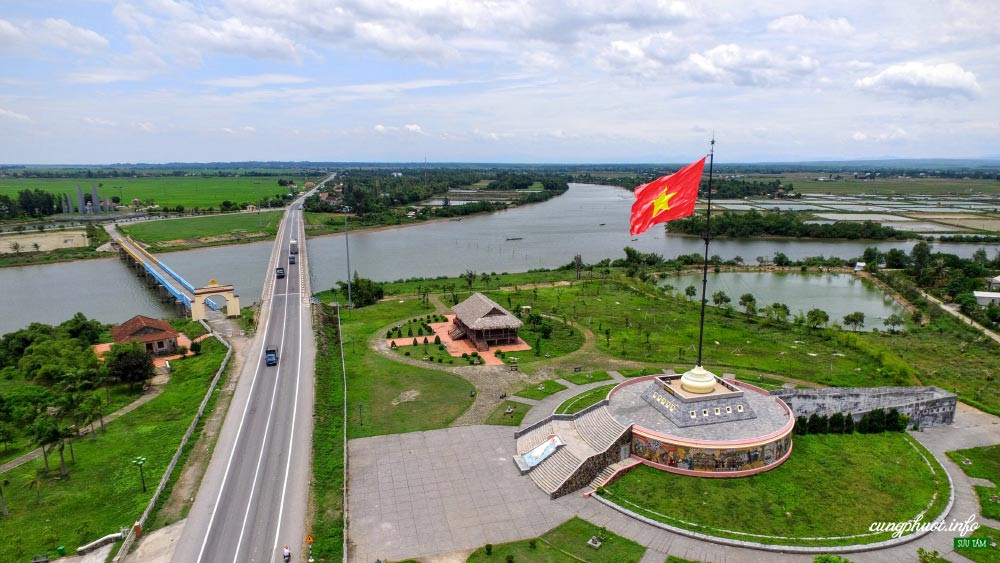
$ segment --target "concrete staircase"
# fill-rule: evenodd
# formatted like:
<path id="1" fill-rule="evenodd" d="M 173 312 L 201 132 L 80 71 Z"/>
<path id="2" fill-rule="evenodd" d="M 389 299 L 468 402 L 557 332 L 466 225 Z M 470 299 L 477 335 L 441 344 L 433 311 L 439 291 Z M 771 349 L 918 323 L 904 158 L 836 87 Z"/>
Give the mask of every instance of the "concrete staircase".
<path id="1" fill-rule="evenodd" d="M 626 429 L 613 418 L 606 407 L 601 407 L 586 413 L 574 421 L 578 434 L 597 452 L 603 452 L 619 438 Z"/>
<path id="2" fill-rule="evenodd" d="M 522 436 L 517 439 L 517 451 L 518 455 L 522 455 L 530 451 L 544 442 L 551 435 L 555 433 L 551 423 L 544 424 Z"/>
<path id="3" fill-rule="evenodd" d="M 591 492 L 595 491 L 598 487 L 606 485 L 619 470 L 627 469 L 639 464 L 641 463 L 633 458 L 629 458 L 607 466 L 588 486 Z"/>
<path id="4" fill-rule="evenodd" d="M 571 453 L 567 447 L 561 447 L 528 473 L 530 477 L 542 490 L 551 495 L 581 466 L 582 461 Z"/>

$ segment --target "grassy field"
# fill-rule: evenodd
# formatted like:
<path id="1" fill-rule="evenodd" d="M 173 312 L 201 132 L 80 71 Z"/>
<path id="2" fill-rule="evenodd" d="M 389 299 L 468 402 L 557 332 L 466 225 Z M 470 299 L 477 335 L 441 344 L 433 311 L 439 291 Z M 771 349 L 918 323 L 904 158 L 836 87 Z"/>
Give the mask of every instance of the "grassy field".
<path id="1" fill-rule="evenodd" d="M 946 452 L 947 456 L 961 468 L 970 477 L 985 479 L 991 481 L 994 487 L 974 486 L 979 498 L 981 509 L 981 514 L 985 517 L 1000 520 L 1000 503 L 991 501 L 991 497 L 1000 495 L 1000 444 L 991 446 Z M 968 465 L 963 463 L 964 459 L 972 462 Z"/>
<path id="2" fill-rule="evenodd" d="M 910 519 L 926 508 L 936 491 L 938 495 L 923 521 L 932 521 L 943 510 L 948 498 L 948 487 L 943 468 L 914 440 L 903 433 L 796 436 L 792 456 L 779 467 L 751 477 L 732 479 L 695 479 L 642 466 L 637 467 L 606 487 L 606 498 L 629 509 L 674 526 L 719 536 L 766 543 L 790 545 L 847 545 L 885 540 L 891 533 L 853 538 L 822 540 L 800 539 L 867 534 L 871 522 L 898 522 Z M 918 449 L 935 467 L 936 475 L 932 475 Z M 701 499 L 701 503 L 677 502 L 677 499 Z"/>
<path id="3" fill-rule="evenodd" d="M 1000 416 L 1000 387 L 990 382 L 1000 368 L 1000 346 L 948 315 L 935 316 L 929 325 L 910 328 L 902 334 L 864 333 L 809 328 L 755 318 L 748 320 L 736 311 L 729 316 L 717 308 L 710 306 L 706 312 L 705 364 L 718 374 L 729 372 L 752 384 L 763 374 L 767 385 L 780 386 L 779 380 L 767 377 L 771 373 L 823 384 L 844 386 L 935 385 L 957 393 L 962 401 Z M 552 283 L 563 284 L 575 277 L 571 270 L 501 275 L 486 282 L 477 277 L 472 289 L 485 291 L 496 301 L 511 310 L 530 304 L 535 312 L 555 315 L 591 329 L 595 333 L 598 352 L 621 360 L 649 363 L 656 367 L 618 369 L 627 376 L 658 372 L 660 366 L 682 370 L 696 359 L 698 304 L 685 299 L 659 295 L 656 289 L 619 277 L 551 287 Z M 442 300 L 450 304 L 452 286 L 459 300 L 469 295 L 463 279 L 439 278 L 387 283 L 387 293 L 415 294 L 419 291 L 445 292 Z M 541 360 L 530 352 L 518 354 L 519 360 Z M 553 351 L 549 341 L 543 341 L 543 353 Z M 607 367 L 593 362 L 586 369 Z M 546 286 L 533 288 L 528 283 L 542 283 Z M 509 291 L 496 290 L 497 285 L 508 287 Z"/>
<path id="4" fill-rule="evenodd" d="M 577 385 L 583 385 L 595 382 L 603 381 L 613 379 L 608 372 L 604 370 L 596 370 L 589 372 L 573 373 L 569 375 L 562 375 L 561 378 Z"/>
<path id="5" fill-rule="evenodd" d="M 313 521 L 310 529 L 316 541 L 313 545 L 314 555 L 320 560 L 338 561 L 343 559 L 343 500 L 342 491 L 345 484 L 343 443 L 345 428 L 343 413 L 344 386 L 340 362 L 340 351 L 337 344 L 336 313 L 332 307 L 324 305 L 321 311 L 321 324 L 317 337 L 316 378 L 316 392 L 314 406 L 313 456 L 313 478 L 311 488 L 312 501 L 317 508 L 313 512 Z"/>
<path id="6" fill-rule="evenodd" d="M 646 549 L 636 542 L 607 531 L 587 521 L 575 517 L 547 532 L 534 541 L 525 540 L 492 546 L 492 555 L 487 555 L 484 547 L 477 549 L 467 559 L 467 563 L 486 563 L 506 561 L 508 556 L 513 556 L 513 562 L 564 563 L 576 563 L 580 561 L 591 563 L 638 563 Z M 604 536 L 601 548 L 596 550 L 588 546 L 587 541 L 593 536 Z"/>
<path id="7" fill-rule="evenodd" d="M 416 299 L 388 301 L 353 311 L 342 311 L 342 333 L 345 340 L 345 359 L 348 376 L 348 438 L 352 438 L 442 428 L 447 426 L 471 405 L 473 386 L 462 378 L 445 372 L 402 364 L 385 357 L 370 349 L 367 344 L 370 338 L 384 338 L 387 325 L 433 312 L 432 307 Z M 323 292 L 317 295 L 324 302 L 331 302 L 335 296 L 329 292 Z"/>
<path id="8" fill-rule="evenodd" d="M 595 388 L 581 393 L 563 402 L 555 411 L 557 414 L 574 414 L 604 399 L 609 391 L 618 384 L 614 383 Z"/>
<path id="9" fill-rule="evenodd" d="M 706 312 L 705 365 L 717 373 L 732 372 L 738 375 L 781 374 L 831 385 L 851 386 L 908 385 L 917 384 L 910 373 L 889 372 L 887 366 L 903 361 L 891 351 L 866 347 L 864 338 L 851 333 L 797 327 L 791 324 L 768 323 L 756 318 L 748 320 L 738 313 L 728 317 L 721 311 L 710 308 Z M 589 282 L 568 287 L 539 289 L 537 293 L 521 291 L 512 300 L 532 305 L 535 311 L 560 315 L 591 329 L 596 335 L 597 349 L 607 355 L 621 359 L 682 367 L 696 360 L 697 352 L 699 306 L 680 298 L 656 295 L 653 291 L 619 282 Z"/>
<path id="10" fill-rule="evenodd" d="M 777 178 L 783 182 L 793 184 L 795 191 L 805 193 L 859 194 L 906 195 L 935 195 L 958 194 L 966 195 L 971 193 L 990 194 L 1000 194 L 1000 182 L 989 179 L 935 178 L 882 178 L 872 181 L 855 180 L 852 175 L 842 175 L 842 179 L 819 182 L 815 178 L 831 176 L 824 173 L 814 172 L 810 173 L 794 173 L 774 175 L 748 175 L 747 180 L 771 180 Z"/>
<path id="11" fill-rule="evenodd" d="M 220 238 L 227 241 L 234 240 L 252 240 L 275 237 L 277 226 L 282 216 L 282 210 L 259 213 L 236 213 L 198 217 L 149 221 L 119 226 L 119 230 L 138 240 L 152 245 L 153 251 L 181 247 L 188 247 L 202 243 L 212 243 L 211 239 Z M 176 240 L 177 244 L 163 244 Z"/>
<path id="12" fill-rule="evenodd" d="M 11 515 L 0 528 L 0 561 L 26 561 L 34 554 L 54 551 L 57 546 L 64 545 L 70 550 L 130 524 L 141 514 L 176 448 L 225 353 L 224 347 L 215 340 L 205 341 L 202 355 L 174 362 L 171 380 L 162 394 L 141 408 L 107 425 L 107 432 L 96 439 L 81 439 L 74 444 L 77 461 L 67 478 L 60 478 L 57 470 L 40 476 L 41 458 L 2 475 L 12 483 L 4 489 Z M 142 492 L 139 473 L 131 461 L 136 455 L 148 458 L 143 468 L 148 491 Z M 37 476 L 41 478 L 41 504 L 36 504 L 36 492 L 27 485 Z"/>
<path id="13" fill-rule="evenodd" d="M 925 385 L 934 385 L 957 394 L 961 401 L 1000 417 L 1000 387 L 993 380 L 1000 369 L 1000 345 L 987 338 L 983 334 L 950 315 L 942 313 L 925 326 L 907 331 L 905 335 L 863 334 L 862 339 L 902 358 L 915 369 L 921 382 Z"/>
<path id="14" fill-rule="evenodd" d="M 514 393 L 515 395 L 529 399 L 540 400 L 548 396 L 563 390 L 567 389 L 567 387 L 553 380 L 546 380 L 536 384 L 532 384 L 528 387 Z"/>
<path id="15" fill-rule="evenodd" d="M 99 195 L 108 197 L 119 196 L 123 202 L 130 202 L 134 199 L 149 201 L 161 206 L 175 207 L 181 205 L 188 209 L 198 208 L 220 207 L 221 202 L 227 200 L 238 203 L 254 203 L 262 197 L 288 193 L 288 189 L 277 185 L 278 178 L 293 180 L 300 188 L 306 180 L 300 177 L 283 176 L 241 177 L 209 177 L 193 176 L 189 177 L 87 178 L 0 178 L 0 194 L 16 197 L 18 191 L 26 189 L 38 189 L 59 194 L 68 194 L 75 200 L 77 184 L 87 194 L 91 194 L 91 186 L 97 186 Z M 308 178 L 315 182 L 322 178 Z"/>
<path id="16" fill-rule="evenodd" d="M 518 401 L 505 400 L 488 416 L 484 424 L 491 425 L 497 425 L 518 426 L 532 406 Z M 509 407 L 513 409 L 510 413 L 506 412 Z"/>

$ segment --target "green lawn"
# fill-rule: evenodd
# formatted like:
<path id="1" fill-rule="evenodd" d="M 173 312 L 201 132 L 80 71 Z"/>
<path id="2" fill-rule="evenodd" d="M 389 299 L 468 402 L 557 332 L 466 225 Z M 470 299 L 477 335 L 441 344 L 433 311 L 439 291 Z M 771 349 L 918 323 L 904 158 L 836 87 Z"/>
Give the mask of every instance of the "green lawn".
<path id="1" fill-rule="evenodd" d="M 908 520 L 925 509 L 936 491 L 938 495 L 923 521 L 932 521 L 943 510 L 948 498 L 948 485 L 942 468 L 920 445 L 903 433 L 889 433 L 878 435 L 839 435 L 795 436 L 792 456 L 781 466 L 757 475 L 743 478 L 700 479 L 639 466 L 605 487 L 606 498 L 624 507 L 674 526 L 719 536 L 766 543 L 790 545 L 841 545 L 867 543 L 887 539 L 890 533 L 836 540 L 810 540 L 800 539 L 867 534 L 872 522 L 896 522 Z M 935 468 L 936 475 L 932 475 L 918 449 L 924 454 Z M 698 499 L 702 502 L 678 502 L 677 499 Z"/>
<path id="2" fill-rule="evenodd" d="M 453 374 L 432 369 L 412 366 L 393 361 L 369 349 L 368 343 L 371 338 L 383 339 L 388 326 L 399 320 L 432 313 L 432 307 L 416 299 L 408 299 L 401 303 L 396 300 L 383 302 L 351 311 L 341 311 L 342 330 L 348 379 L 348 438 L 352 438 L 444 428 L 471 406 L 473 386 L 465 380 Z M 335 296 L 329 291 L 318 294 L 322 302 L 331 302 Z"/>
<path id="3" fill-rule="evenodd" d="M 300 176 L 242 177 L 144 177 L 138 178 L 124 177 L 82 178 L 0 178 L 0 194 L 16 198 L 17 192 L 24 189 L 38 189 L 59 194 L 69 194 L 75 203 L 77 185 L 81 186 L 85 194 L 91 194 L 91 186 L 98 186 L 98 195 L 110 197 L 117 196 L 128 203 L 137 198 L 143 201 L 151 200 L 162 207 L 183 205 L 188 209 L 199 207 L 204 210 L 210 207 L 219 208 L 222 201 L 228 200 L 238 203 L 253 203 L 262 197 L 288 194 L 288 189 L 277 184 L 279 178 L 294 180 L 299 187 L 306 181 Z M 323 178 L 309 178 L 316 182 Z"/>
<path id="4" fill-rule="evenodd" d="M 986 479 L 993 483 L 994 487 L 974 486 L 980 502 L 982 516 L 1000 520 L 1000 502 L 994 502 L 990 498 L 1000 495 L 1000 444 L 997 445 L 945 452 L 947 456 L 961 468 L 970 477 Z M 963 460 L 969 460 L 970 464 L 966 465 Z"/>
<path id="5" fill-rule="evenodd" d="M 144 509 L 173 454 L 225 353 L 224 347 L 213 339 L 205 342 L 202 355 L 173 362 L 171 379 L 164 392 L 144 406 L 107 425 L 107 432 L 96 439 L 84 438 L 74 444 L 77 463 L 69 466 L 69 478 L 59 478 L 57 453 L 49 457 L 53 469 L 43 480 L 40 505 L 36 505 L 36 491 L 27 489 L 27 484 L 44 465 L 40 458 L 2 475 L 12 483 L 4 489 L 11 515 L 0 528 L 0 561 L 26 561 L 34 554 L 53 551 L 62 544 L 70 550 L 134 522 Z M 144 466 L 147 492 L 142 492 L 138 470 L 130 461 L 138 455 L 148 458 Z"/>
<path id="6" fill-rule="evenodd" d="M 518 401 L 505 400 L 488 416 L 484 423 L 488 425 L 499 425 L 518 426 L 532 406 Z M 509 413 L 506 412 L 508 408 L 513 408 L 513 411 Z"/>
<path id="7" fill-rule="evenodd" d="M 767 322 L 762 319 L 747 320 L 741 315 L 726 316 L 722 311 L 710 307 L 706 312 L 705 366 L 716 373 L 732 372 L 738 375 L 776 373 L 830 385 L 851 386 L 916 385 L 912 372 L 899 372 L 895 365 L 904 362 L 899 355 L 856 334 Z M 654 287 L 642 285 L 634 287 L 619 281 L 581 283 L 568 287 L 538 289 L 537 293 L 524 291 L 514 294 L 513 301 L 532 305 L 534 311 L 562 316 L 595 332 L 597 350 L 616 358 L 665 365 L 690 365 L 697 359 L 699 305 L 684 299 L 658 295 Z M 626 369 L 622 375 L 632 375 Z"/>
<path id="8" fill-rule="evenodd" d="M 559 414 L 574 414 L 604 399 L 609 391 L 617 385 L 617 383 L 607 385 L 598 387 L 581 393 L 565 401 L 554 411 Z"/>
<path id="9" fill-rule="evenodd" d="M 595 382 L 603 381 L 612 379 L 611 375 L 606 370 L 595 370 L 591 372 L 586 372 L 574 373 L 570 375 L 562 375 L 561 378 L 577 385 L 583 385 Z"/>
<path id="10" fill-rule="evenodd" d="M 492 546 L 492 555 L 487 555 L 484 547 L 477 549 L 467 559 L 467 563 L 480 563 L 503 562 L 510 554 L 514 562 L 565 563 L 575 563 L 581 561 L 589 563 L 637 563 L 641 558 L 646 549 L 639 544 L 628 539 L 607 531 L 575 516 L 561 525 L 548 531 L 535 541 L 532 549 L 532 540 L 525 540 Z M 603 543 L 598 550 L 587 545 L 587 541 L 593 536 L 604 535 Z"/>
<path id="11" fill-rule="evenodd" d="M 321 560 L 337 561 L 343 559 L 343 500 L 342 491 L 345 483 L 343 442 L 345 429 L 343 410 L 344 391 L 339 349 L 337 345 L 336 316 L 333 308 L 323 304 L 321 312 L 321 325 L 317 333 L 316 388 L 314 407 L 313 454 L 311 495 L 317 509 L 313 511 L 313 520 L 310 530 L 316 540 L 312 547 L 315 556 Z"/>
<path id="12" fill-rule="evenodd" d="M 985 548 L 957 548 L 956 552 L 969 559 L 978 563 L 1000 563 L 1000 549 L 995 547 Z M 986 526 L 982 526 L 970 535 L 971 537 L 982 538 L 992 537 L 994 541 L 1000 541 L 1000 530 Z"/>
<path id="13" fill-rule="evenodd" d="M 119 230 L 138 240 L 152 245 L 154 250 L 161 250 L 165 242 L 183 240 L 187 246 L 203 242 L 198 240 L 210 237 L 225 237 L 254 239 L 274 237 L 283 211 L 271 211 L 262 213 L 232 213 L 199 217 L 157 220 L 119 226 Z"/>
<path id="14" fill-rule="evenodd" d="M 819 182 L 816 178 L 831 175 L 815 172 L 810 173 L 767 175 L 766 179 L 779 178 L 785 183 L 792 183 L 796 192 L 809 193 L 858 194 L 863 193 L 885 195 L 932 195 L 982 193 L 997 194 L 1000 189 L 997 182 L 991 179 L 959 178 L 881 178 L 875 181 L 864 181 L 845 174 L 842 179 Z"/>
<path id="15" fill-rule="evenodd" d="M 563 390 L 567 389 L 567 387 L 553 380 L 546 380 L 537 384 L 533 384 L 513 394 L 529 399 L 540 400 L 548 396 Z"/>
<path id="16" fill-rule="evenodd" d="M 658 368 L 642 367 L 644 368 L 624 368 L 617 371 L 627 378 L 638 377 L 649 375 L 662 374 L 664 369 Z"/>

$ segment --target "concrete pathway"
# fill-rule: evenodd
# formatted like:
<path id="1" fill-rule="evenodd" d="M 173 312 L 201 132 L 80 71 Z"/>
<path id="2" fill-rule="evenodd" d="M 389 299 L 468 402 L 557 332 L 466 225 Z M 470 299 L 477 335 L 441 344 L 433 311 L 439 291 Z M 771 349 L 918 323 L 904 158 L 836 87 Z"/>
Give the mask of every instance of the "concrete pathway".
<path id="1" fill-rule="evenodd" d="M 427 560 L 448 560 L 449 553 L 466 552 L 487 543 L 500 543 L 535 537 L 575 515 L 648 547 L 643 563 L 661 561 L 669 554 L 697 561 L 720 563 L 773 563 L 777 561 L 812 563 L 814 555 L 783 554 L 721 545 L 689 538 L 635 520 L 577 492 L 552 501 L 529 479 L 518 474 L 511 460 L 515 444 L 510 427 L 469 426 L 432 431 L 358 439 L 349 442 L 349 561 L 370 562 L 377 558 L 395 560 L 417 557 Z M 970 480 L 944 456 L 944 451 L 1000 443 L 1000 419 L 959 403 L 955 425 L 912 433 L 943 463 L 955 482 L 956 501 L 947 521 L 963 521 L 980 510 Z M 857 563 L 913 563 L 918 547 L 935 550 L 954 563 L 968 560 L 951 550 L 955 532 L 935 532 L 918 540 L 888 549 L 848 554 L 848 558 Z M 533 421 L 544 417 L 564 399 L 589 387 L 610 384 L 611 380 L 568 389 L 540 401 L 528 415 Z"/>
<path id="2" fill-rule="evenodd" d="M 944 302 L 930 294 L 918 289 L 922 296 L 928 300 L 940 306 L 945 311 L 949 313 L 965 323 L 981 331 L 984 335 L 1000 344 L 1000 335 L 990 330 L 966 316 L 960 310 L 958 305 Z"/>

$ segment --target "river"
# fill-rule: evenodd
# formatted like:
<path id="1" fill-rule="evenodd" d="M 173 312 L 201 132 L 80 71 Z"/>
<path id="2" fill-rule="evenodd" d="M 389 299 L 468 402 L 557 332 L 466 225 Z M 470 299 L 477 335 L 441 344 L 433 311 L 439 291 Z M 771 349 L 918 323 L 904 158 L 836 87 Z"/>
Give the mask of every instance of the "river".
<path id="1" fill-rule="evenodd" d="M 635 238 L 628 235 L 628 221 L 632 199 L 631 192 L 617 187 L 571 184 L 568 192 L 548 201 L 478 216 L 416 224 L 399 228 L 355 232 L 350 235 L 351 269 L 368 278 L 384 281 L 420 276 L 456 275 L 465 271 L 516 272 L 568 264 L 577 253 L 588 264 L 606 258 L 624 257 L 624 246 L 668 256 L 704 252 L 704 244 L 699 238 L 667 236 L 660 225 Z M 121 322 L 136 314 L 167 316 L 172 315 L 120 260 L 113 258 L 0 269 L 0 335 L 36 322 L 60 323 L 78 311 L 104 322 Z M 259 299 L 272 242 L 259 242 L 161 254 L 160 258 L 196 286 L 207 284 L 211 278 L 235 286 L 244 306 Z M 874 243 L 870 241 L 720 240 L 713 241 L 709 251 L 726 259 L 740 256 L 750 264 L 759 256 L 771 257 L 779 251 L 794 259 L 815 256 L 858 257 L 866 247 L 911 249 L 913 241 Z M 343 234 L 308 239 L 312 286 L 314 291 L 330 288 L 347 275 Z M 967 257 L 983 245 L 993 254 L 998 245 L 949 243 L 933 245 L 934 249 Z"/>

